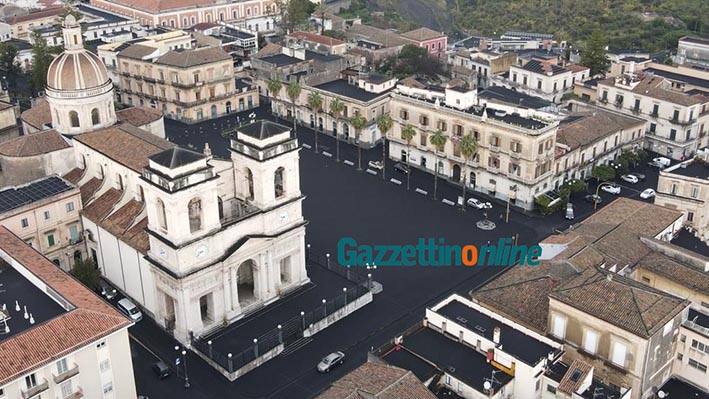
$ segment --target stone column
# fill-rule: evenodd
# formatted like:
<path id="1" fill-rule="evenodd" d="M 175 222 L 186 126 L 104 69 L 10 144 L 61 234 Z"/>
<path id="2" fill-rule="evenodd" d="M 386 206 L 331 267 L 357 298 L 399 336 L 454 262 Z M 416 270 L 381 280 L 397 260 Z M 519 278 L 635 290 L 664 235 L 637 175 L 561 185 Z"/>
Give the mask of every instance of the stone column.
<path id="1" fill-rule="evenodd" d="M 267 268 L 265 264 L 264 258 L 263 254 L 258 255 L 259 261 L 255 268 L 254 278 L 254 282 L 256 294 L 257 299 L 261 301 L 266 301 L 268 294 L 268 289 Z"/>
<path id="2" fill-rule="evenodd" d="M 240 305 L 238 299 L 237 275 L 236 266 L 229 268 L 229 272 L 231 279 L 230 286 L 231 284 L 231 290 L 232 310 L 236 312 L 240 312 Z"/>
<path id="3" fill-rule="evenodd" d="M 280 272 L 278 267 L 274 264 L 273 257 L 273 252 L 271 248 L 267 252 L 267 260 L 268 268 L 270 276 L 270 284 L 271 290 L 274 296 L 278 294 L 278 290 L 280 281 Z"/>
<path id="4" fill-rule="evenodd" d="M 224 312 L 227 317 L 229 313 L 233 310 L 233 304 L 231 300 L 230 290 L 229 283 L 229 268 L 223 268 L 222 276 L 223 280 L 223 288 L 224 308 Z"/>

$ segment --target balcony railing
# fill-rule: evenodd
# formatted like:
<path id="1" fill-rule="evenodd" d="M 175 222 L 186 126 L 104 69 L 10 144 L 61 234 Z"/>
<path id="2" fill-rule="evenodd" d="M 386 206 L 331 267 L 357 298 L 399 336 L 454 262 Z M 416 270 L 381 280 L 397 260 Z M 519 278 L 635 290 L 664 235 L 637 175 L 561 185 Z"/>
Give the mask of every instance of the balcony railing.
<path id="1" fill-rule="evenodd" d="M 234 223 L 260 211 L 259 209 L 253 205 L 247 202 L 235 198 L 223 204 L 223 214 L 221 220 L 222 225 L 226 225 Z"/>
<path id="2" fill-rule="evenodd" d="M 38 395 L 39 394 L 47 390 L 48 388 L 48 382 L 45 380 L 44 382 L 26 390 L 21 390 L 21 394 L 23 398 L 24 399 L 28 399 Z"/>
<path id="3" fill-rule="evenodd" d="M 69 369 L 64 372 L 57 375 L 53 375 L 53 380 L 55 384 L 59 384 L 64 381 L 70 378 L 79 374 L 79 370 L 78 365 L 74 364 L 74 366 L 70 369 Z"/>
<path id="4" fill-rule="evenodd" d="M 64 398 L 65 399 L 79 399 L 84 397 L 83 390 L 83 388 L 79 387 L 77 387 L 76 391 L 72 394 Z"/>

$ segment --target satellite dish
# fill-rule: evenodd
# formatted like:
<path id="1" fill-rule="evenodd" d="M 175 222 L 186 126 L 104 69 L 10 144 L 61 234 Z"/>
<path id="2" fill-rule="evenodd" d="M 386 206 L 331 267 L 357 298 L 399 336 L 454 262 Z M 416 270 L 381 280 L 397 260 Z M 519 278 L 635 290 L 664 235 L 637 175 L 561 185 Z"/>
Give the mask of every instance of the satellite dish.
<path id="1" fill-rule="evenodd" d="M 668 395 L 663 391 L 658 391 L 658 393 L 657 394 L 660 399 L 666 398 Z"/>
<path id="2" fill-rule="evenodd" d="M 483 385 L 485 390 L 490 390 L 492 386 L 491 382 L 489 381 L 484 381 L 484 385 Z"/>

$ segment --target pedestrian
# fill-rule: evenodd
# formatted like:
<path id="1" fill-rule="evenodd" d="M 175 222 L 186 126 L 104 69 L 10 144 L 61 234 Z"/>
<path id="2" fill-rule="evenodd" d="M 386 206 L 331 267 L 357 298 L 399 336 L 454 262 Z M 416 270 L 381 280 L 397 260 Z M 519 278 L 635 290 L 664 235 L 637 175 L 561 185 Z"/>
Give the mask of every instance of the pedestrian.
<path id="1" fill-rule="evenodd" d="M 502 221 L 504 217 L 502 213 L 501 212 L 499 219 Z"/>

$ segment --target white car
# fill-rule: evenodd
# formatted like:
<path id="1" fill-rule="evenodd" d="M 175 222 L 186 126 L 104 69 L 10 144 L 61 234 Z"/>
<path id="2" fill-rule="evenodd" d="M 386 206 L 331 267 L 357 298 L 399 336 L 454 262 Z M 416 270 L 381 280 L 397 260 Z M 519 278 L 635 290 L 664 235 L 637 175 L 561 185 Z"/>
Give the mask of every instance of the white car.
<path id="1" fill-rule="evenodd" d="M 633 175 L 628 174 L 626 175 L 621 176 L 621 179 L 629 183 L 634 184 L 638 183 L 639 181 L 638 177 Z"/>
<path id="2" fill-rule="evenodd" d="M 383 169 L 383 165 L 381 161 L 370 161 L 369 160 L 368 165 L 371 169 L 379 170 Z"/>
<path id="3" fill-rule="evenodd" d="M 616 195 L 620 194 L 621 190 L 621 187 L 617 185 L 613 184 L 614 185 L 605 185 L 601 186 L 601 190 Z"/>
<path id="4" fill-rule="evenodd" d="M 467 204 L 472 207 L 479 209 L 488 209 L 492 208 L 492 204 L 488 202 L 483 202 L 475 198 L 470 198 L 467 200 Z"/>
<path id="5" fill-rule="evenodd" d="M 656 193 L 654 189 L 648 188 L 649 189 L 645 189 L 640 195 L 640 198 L 644 199 L 648 199 L 654 197 Z"/>

